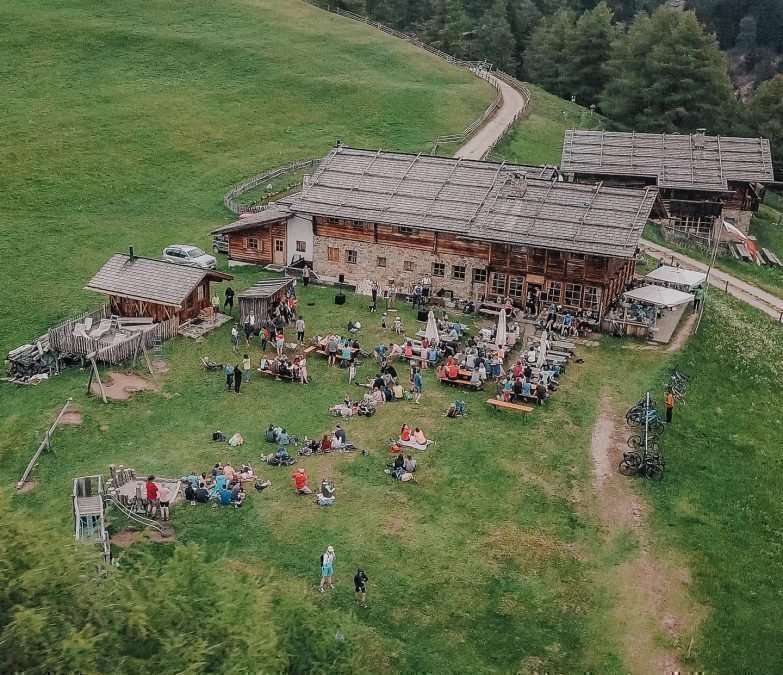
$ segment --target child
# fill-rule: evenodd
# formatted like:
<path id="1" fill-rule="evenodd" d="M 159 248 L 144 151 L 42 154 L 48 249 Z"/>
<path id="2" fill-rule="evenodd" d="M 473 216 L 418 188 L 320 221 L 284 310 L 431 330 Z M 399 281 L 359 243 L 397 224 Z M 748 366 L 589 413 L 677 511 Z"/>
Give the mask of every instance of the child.
<path id="1" fill-rule="evenodd" d="M 397 316 L 396 315 L 394 322 L 394 329 L 395 333 L 400 334 L 402 334 L 403 330 L 402 322 L 401 321 L 401 317 Z"/>
<path id="2" fill-rule="evenodd" d="M 356 596 L 356 603 L 365 608 L 367 607 L 366 602 L 366 586 L 368 579 L 364 571 L 360 568 L 358 568 L 354 580 Z"/>

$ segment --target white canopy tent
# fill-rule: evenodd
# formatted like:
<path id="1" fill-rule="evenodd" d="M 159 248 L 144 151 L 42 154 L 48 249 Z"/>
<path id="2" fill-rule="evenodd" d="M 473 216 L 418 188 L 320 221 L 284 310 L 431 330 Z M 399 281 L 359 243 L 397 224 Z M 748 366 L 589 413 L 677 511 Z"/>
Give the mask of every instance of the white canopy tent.
<path id="1" fill-rule="evenodd" d="M 507 335 L 507 324 L 506 313 L 504 309 L 501 309 L 498 315 L 498 322 L 496 331 L 495 344 L 498 348 L 504 347 L 506 345 Z"/>
<path id="2" fill-rule="evenodd" d="M 425 336 L 431 344 L 438 345 L 440 342 L 440 335 L 434 313 L 431 309 L 428 314 L 427 324 L 425 330 Z"/>
<path id="3" fill-rule="evenodd" d="M 652 271 L 644 277 L 654 283 L 660 283 L 669 284 L 689 291 L 706 282 L 707 274 L 703 272 L 674 267 L 668 266 L 662 266 Z"/>
<path id="4" fill-rule="evenodd" d="M 629 300 L 633 301 L 642 302 L 659 307 L 674 307 L 688 303 L 692 301 L 694 297 L 692 294 L 683 292 L 675 289 L 652 285 L 648 285 L 624 293 L 623 296 Z"/>

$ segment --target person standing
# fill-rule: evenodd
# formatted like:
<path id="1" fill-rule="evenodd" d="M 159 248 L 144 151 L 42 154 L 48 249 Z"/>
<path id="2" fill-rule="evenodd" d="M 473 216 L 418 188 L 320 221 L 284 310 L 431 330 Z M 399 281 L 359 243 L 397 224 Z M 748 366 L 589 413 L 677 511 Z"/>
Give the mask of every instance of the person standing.
<path id="1" fill-rule="evenodd" d="M 414 402 L 419 405 L 420 399 L 423 392 L 423 381 L 419 369 L 414 367 L 413 371 L 414 370 L 412 379 L 414 398 Z"/>
<path id="2" fill-rule="evenodd" d="M 693 309 L 694 313 L 698 311 L 703 301 L 704 297 L 704 288 L 700 285 L 695 288 L 694 294 L 694 298 Z"/>
<path id="3" fill-rule="evenodd" d="M 267 326 L 263 326 L 261 333 L 261 350 L 266 351 L 268 343 L 270 340 L 270 330 Z"/>
<path id="4" fill-rule="evenodd" d="M 356 603 L 365 608 L 367 607 L 366 602 L 366 585 L 368 581 L 368 578 L 362 568 L 358 568 L 354 580 L 356 599 Z"/>
<path id="5" fill-rule="evenodd" d="M 348 383 L 351 384 L 356 376 L 356 361 L 353 357 L 349 362 L 348 367 Z"/>
<path id="6" fill-rule="evenodd" d="M 309 376 L 307 366 L 307 362 L 306 357 L 302 354 L 299 364 L 299 375 L 301 384 L 308 384 Z"/>
<path id="7" fill-rule="evenodd" d="M 240 390 L 242 381 L 242 372 L 238 363 L 234 367 L 234 390 L 236 394 L 240 394 Z"/>
<path id="8" fill-rule="evenodd" d="M 145 484 L 145 489 L 147 501 L 146 511 L 149 516 L 153 516 L 159 497 L 159 489 L 155 482 L 155 475 L 149 475 Z"/>
<path id="9" fill-rule="evenodd" d="M 229 363 L 225 365 L 226 383 L 226 388 L 230 391 L 233 385 L 234 367 Z"/>
<path id="10" fill-rule="evenodd" d="M 165 485 L 159 488 L 158 496 L 160 511 L 161 521 L 170 521 L 170 495 Z"/>
<path id="11" fill-rule="evenodd" d="M 284 354 L 285 342 L 285 337 L 281 329 L 276 335 L 275 341 L 276 347 L 277 356 L 281 358 Z"/>
<path id="12" fill-rule="evenodd" d="M 233 305 L 235 292 L 230 286 L 226 288 L 225 293 L 224 310 L 227 306 L 229 309 L 229 314 L 233 314 Z"/>
<path id="13" fill-rule="evenodd" d="M 309 284 L 310 278 L 310 270 L 309 266 L 305 265 L 303 272 L 302 278 L 304 287 L 307 288 Z"/>
<path id="14" fill-rule="evenodd" d="M 306 326 L 303 318 L 301 315 L 297 318 L 296 323 L 297 339 L 300 344 L 303 343 L 305 334 Z"/>
<path id="15" fill-rule="evenodd" d="M 666 423 L 668 424 L 672 423 L 673 411 L 675 401 L 673 393 L 671 389 L 668 389 L 666 393 L 664 402 L 665 406 L 666 414 Z"/>
<path id="16" fill-rule="evenodd" d="M 239 335 L 238 328 L 237 324 L 233 324 L 231 331 L 231 338 L 232 350 L 234 353 L 238 353 L 238 343 Z"/>
<path id="17" fill-rule="evenodd" d="M 377 308 L 377 303 L 378 285 L 376 281 L 373 281 L 371 288 L 371 300 L 370 311 L 375 312 Z"/>
<path id="18" fill-rule="evenodd" d="M 243 357 L 242 365 L 244 377 L 244 382 L 249 382 L 251 373 L 251 360 L 248 354 L 244 354 Z"/>
<path id="19" fill-rule="evenodd" d="M 321 577 L 319 587 L 319 592 L 324 593 L 324 587 L 325 583 L 328 583 L 330 589 L 334 589 L 333 580 L 335 553 L 331 544 L 321 556 Z"/>
<path id="20" fill-rule="evenodd" d="M 220 298 L 216 290 L 212 296 L 211 303 L 214 315 L 218 314 L 220 310 Z"/>

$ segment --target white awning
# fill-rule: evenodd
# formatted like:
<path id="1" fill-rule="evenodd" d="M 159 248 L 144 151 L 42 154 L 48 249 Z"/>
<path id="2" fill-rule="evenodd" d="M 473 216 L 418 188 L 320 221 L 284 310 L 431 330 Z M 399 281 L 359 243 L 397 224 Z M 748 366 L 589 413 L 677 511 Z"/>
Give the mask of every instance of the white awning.
<path id="1" fill-rule="evenodd" d="M 707 275 L 703 272 L 668 266 L 662 266 L 648 273 L 644 278 L 652 281 L 672 284 L 683 287 L 688 289 L 692 289 L 706 281 Z"/>
<path id="2" fill-rule="evenodd" d="M 661 307 L 673 307 L 691 302 L 694 295 L 669 288 L 653 285 L 648 285 L 624 293 L 623 296 L 628 299 L 646 303 Z"/>

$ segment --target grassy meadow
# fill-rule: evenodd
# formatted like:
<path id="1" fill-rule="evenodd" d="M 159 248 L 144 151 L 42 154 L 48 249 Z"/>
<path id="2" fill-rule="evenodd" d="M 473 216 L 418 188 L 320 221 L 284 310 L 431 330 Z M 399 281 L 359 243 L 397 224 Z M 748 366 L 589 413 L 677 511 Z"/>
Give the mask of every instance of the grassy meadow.
<path id="1" fill-rule="evenodd" d="M 224 374 L 204 372 L 199 357 L 233 361 L 227 325 L 197 342 L 178 337 L 163 346 L 168 371 L 153 378 L 157 390 L 105 405 L 85 392 L 88 372 L 73 369 L 36 387 L 0 387 L 0 510 L 30 525 L 31 540 L 58 544 L 71 533 L 71 478 L 106 471 L 110 462 L 169 477 L 206 470 L 217 461 L 251 462 L 273 485 L 237 510 L 181 505 L 173 510 L 174 544 L 141 543 L 117 554 L 123 571 L 137 555 L 175 560 L 179 544 L 195 544 L 227 586 L 246 576 L 276 580 L 279 596 L 307 603 L 328 622 L 354 616 L 376 672 L 641 672 L 659 651 L 673 652 L 684 667 L 719 672 L 782 672 L 783 660 L 775 642 L 780 593 L 781 374 L 783 335 L 775 323 L 715 292 L 698 333 L 679 354 L 605 336 L 597 347 L 580 348 L 555 397 L 527 419 L 490 410 L 484 394 L 442 388 L 427 371 L 422 405 L 402 402 L 382 406 L 374 417 L 346 421 L 349 439 L 368 451 L 299 459 L 314 483 L 331 476 L 338 487 L 336 506 L 322 509 L 291 491 L 290 469 L 261 466 L 266 426 L 279 423 L 302 438 L 332 429 L 328 406 L 365 390 L 347 384 L 346 372 L 308 358 L 313 384 L 304 386 L 253 377 L 238 396 L 225 391 Z M 0 84 L 6 103 L 0 202 L 0 246 L 20 262 L 3 266 L 0 347 L 8 349 L 38 335 L 51 323 L 99 302 L 80 289 L 108 255 L 133 243 L 139 253 L 155 256 L 165 244 L 178 239 L 209 246 L 208 230 L 229 219 L 220 202 L 229 185 L 266 168 L 325 152 L 336 138 L 357 146 L 421 150 L 439 133 L 460 131 L 494 96 L 491 87 L 399 42 L 294 1 L 190 2 L 67 3 L 42 0 L 6 3 L 2 9 Z M 608 524 L 591 454 L 592 433 L 606 423 L 601 410 L 619 416 L 648 389 L 659 393 L 672 364 L 692 374 L 688 397 L 662 442 L 669 469 L 662 484 L 623 478 L 622 491 L 649 516 L 649 533 L 622 519 Z M 605 122 L 534 87 L 534 107 L 500 151 L 509 161 L 557 163 L 564 128 Z M 365 350 L 394 338 L 360 296 L 335 307 L 332 288 L 299 287 L 299 305 L 310 335 L 343 330 L 348 319 L 365 324 L 358 337 Z M 666 628 L 653 603 L 650 625 L 637 622 L 649 579 L 629 583 L 626 570 L 646 555 L 687 570 L 688 584 L 664 575 L 655 584 L 688 588 L 676 602 L 700 606 L 698 627 Z M 385 476 L 386 442 L 405 423 L 421 426 L 437 443 L 418 458 L 417 484 L 398 484 Z M 34 471 L 35 489 L 22 494 L 11 489 L 44 431 L 68 396 L 84 416 L 81 426 L 62 426 Z M 337 549 L 336 591 L 318 595 L 318 556 L 329 543 Z M 368 610 L 355 609 L 350 578 L 360 564 L 369 576 Z M 242 433 L 247 443 L 236 449 L 210 441 L 214 430 Z M 468 403 L 469 418 L 448 420 L 442 414 L 457 395 Z M 175 587 L 185 594 L 204 596 L 203 572 Z M 231 286 L 245 288 L 263 273 L 242 267 Z M 277 597 L 267 603 L 263 624 L 279 622 Z M 608 456 L 613 481 L 626 429 Z M 406 328 L 416 330 L 415 313 L 400 306 Z M 358 371 L 362 379 L 377 372 L 371 358 Z M 247 622 L 251 638 L 265 636 L 256 622 Z M 118 534 L 127 524 L 115 515 L 110 530 Z M 67 644 L 72 653 L 90 646 L 76 641 Z M 288 646 L 297 650 L 296 625 Z M 644 649 L 635 640 L 649 632 Z M 260 347 L 247 348 L 257 362 Z"/>

